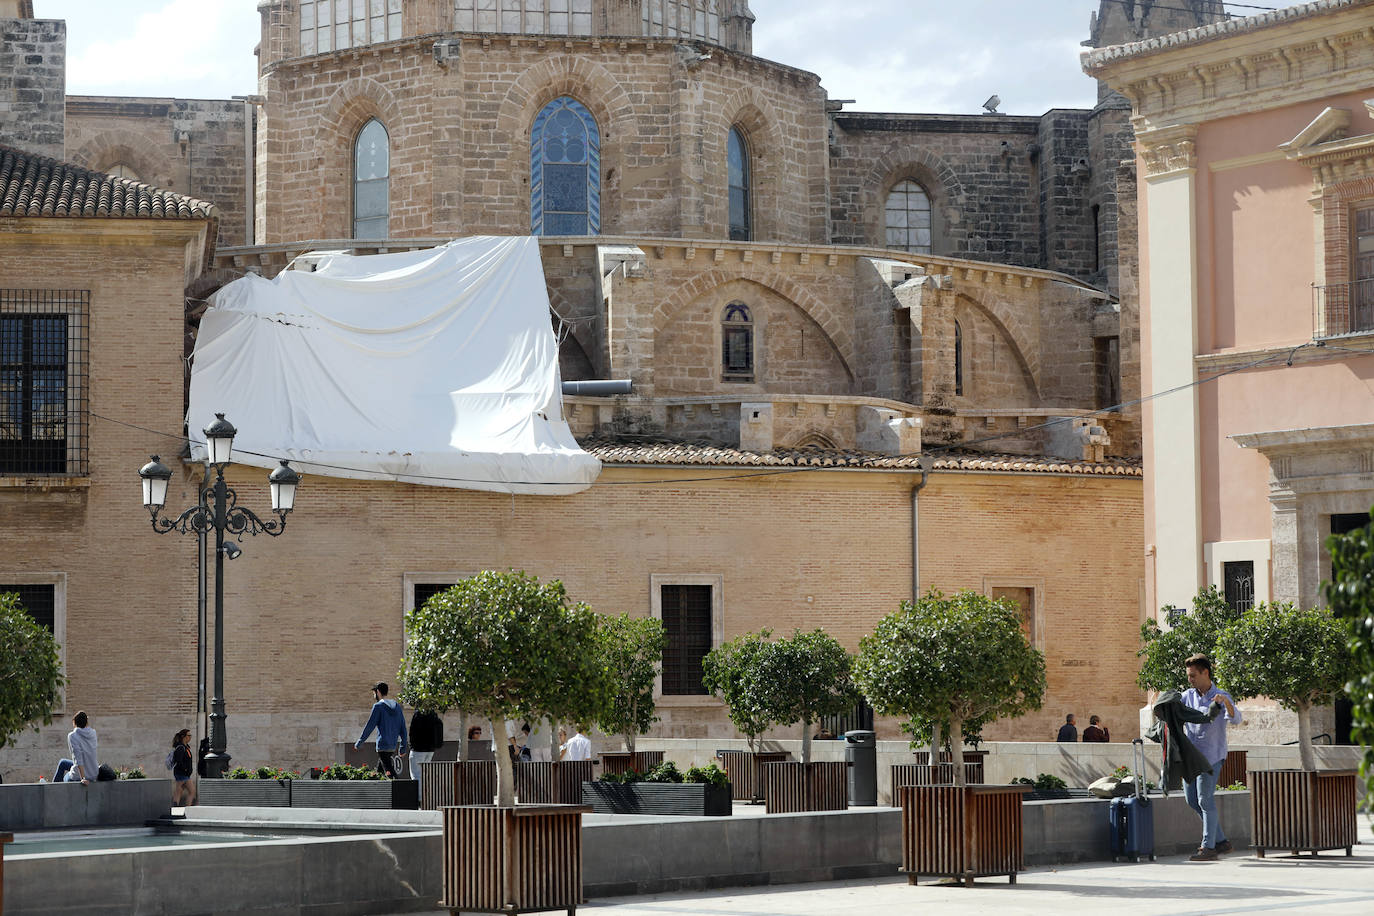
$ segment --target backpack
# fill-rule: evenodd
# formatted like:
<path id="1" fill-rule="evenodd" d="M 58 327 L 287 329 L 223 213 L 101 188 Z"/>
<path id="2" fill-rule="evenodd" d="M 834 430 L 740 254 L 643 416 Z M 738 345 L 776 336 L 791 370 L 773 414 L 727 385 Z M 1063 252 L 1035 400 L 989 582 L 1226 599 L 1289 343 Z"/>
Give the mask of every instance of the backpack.
<path id="1" fill-rule="evenodd" d="M 167 755 L 164 762 L 166 770 L 172 770 L 175 766 L 175 762 L 176 748 L 174 747 Z"/>

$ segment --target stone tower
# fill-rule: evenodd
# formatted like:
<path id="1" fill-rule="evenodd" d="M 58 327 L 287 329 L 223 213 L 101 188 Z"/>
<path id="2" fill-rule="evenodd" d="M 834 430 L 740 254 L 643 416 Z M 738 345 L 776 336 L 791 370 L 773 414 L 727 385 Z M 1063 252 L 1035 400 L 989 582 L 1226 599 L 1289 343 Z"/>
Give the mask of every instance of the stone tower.
<path id="1" fill-rule="evenodd" d="M 1082 44 L 1088 47 L 1097 48 L 1141 41 L 1158 36 L 1200 27 L 1229 19 L 1222 0 L 1101 0 L 1099 11 L 1091 16 L 1089 27 L 1090 38 Z M 1099 80 L 1098 95 L 1099 103 L 1105 101 L 1112 92 Z"/>
<path id="2" fill-rule="evenodd" d="M 65 21 L 35 19 L 32 0 L 0 0 L 0 72 L 8 77 L 0 81 L 0 142 L 33 153 L 58 159 L 64 158 L 66 25 Z"/>

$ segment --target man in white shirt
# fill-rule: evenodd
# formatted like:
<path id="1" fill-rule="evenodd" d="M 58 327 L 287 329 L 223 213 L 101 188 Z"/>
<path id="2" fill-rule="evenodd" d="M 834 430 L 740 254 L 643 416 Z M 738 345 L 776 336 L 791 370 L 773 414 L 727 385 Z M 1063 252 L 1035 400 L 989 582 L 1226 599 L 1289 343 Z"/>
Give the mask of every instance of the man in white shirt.
<path id="1" fill-rule="evenodd" d="M 559 760 L 591 760 L 591 747 L 589 739 L 582 732 L 583 726 L 575 726 L 575 734 L 570 738 L 566 738 L 566 729 L 559 728 L 560 746 Z"/>

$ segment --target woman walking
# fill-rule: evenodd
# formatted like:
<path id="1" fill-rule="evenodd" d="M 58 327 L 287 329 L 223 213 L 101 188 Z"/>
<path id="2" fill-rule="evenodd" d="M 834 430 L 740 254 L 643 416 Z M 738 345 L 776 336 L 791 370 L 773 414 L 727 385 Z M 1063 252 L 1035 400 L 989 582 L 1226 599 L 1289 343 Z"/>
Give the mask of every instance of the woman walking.
<path id="1" fill-rule="evenodd" d="M 189 806 L 195 804 L 197 791 L 193 777 L 194 773 L 194 759 L 190 748 L 191 730 L 184 728 L 175 734 L 171 753 L 174 784 L 172 806 Z"/>

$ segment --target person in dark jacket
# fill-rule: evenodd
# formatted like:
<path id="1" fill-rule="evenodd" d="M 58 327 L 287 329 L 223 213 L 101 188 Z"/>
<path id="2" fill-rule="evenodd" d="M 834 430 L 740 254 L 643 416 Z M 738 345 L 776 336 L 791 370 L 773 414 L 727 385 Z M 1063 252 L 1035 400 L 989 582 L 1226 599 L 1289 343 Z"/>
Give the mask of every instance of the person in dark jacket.
<path id="1" fill-rule="evenodd" d="M 378 682 L 372 689 L 375 701 L 368 721 L 360 737 L 353 747 L 358 750 L 376 728 L 378 734 L 376 745 L 381 769 L 389 778 L 396 778 L 398 773 L 397 756 L 404 757 L 408 750 L 407 727 L 400 703 L 387 697 L 390 687 L 384 682 Z"/>
<path id="2" fill-rule="evenodd" d="M 411 751 L 409 759 L 411 778 L 419 780 L 419 765 L 432 760 L 435 752 L 439 750 L 443 743 L 443 722 L 435 711 L 428 710 L 417 710 L 412 717 L 409 729 L 409 737 L 411 744 Z"/>
<path id="3" fill-rule="evenodd" d="M 1090 726 L 1084 730 L 1082 737 L 1082 742 L 1095 742 L 1104 743 L 1110 741 L 1109 731 L 1101 722 L 1100 717 L 1096 715 L 1090 715 Z"/>
<path id="4" fill-rule="evenodd" d="M 1057 742 L 1068 743 L 1078 742 L 1078 732 L 1076 727 L 1074 714 L 1071 713 L 1066 715 L 1065 724 L 1060 727 L 1056 739 Z"/>
<path id="5" fill-rule="evenodd" d="M 190 744 L 192 734 L 190 729 L 184 728 L 174 735 L 172 751 L 174 785 L 172 806 L 189 806 L 196 804 L 197 790 L 193 777 L 195 766 Z"/>
<path id="6" fill-rule="evenodd" d="M 1203 831 L 1202 843 L 1191 859 L 1201 861 L 1214 860 L 1219 853 L 1231 852 L 1232 845 L 1223 832 L 1214 796 L 1217 780 L 1228 753 L 1226 731 L 1228 724 L 1240 724 L 1243 716 L 1227 692 L 1218 688 L 1212 680 L 1212 663 L 1206 655 L 1196 653 L 1185 661 L 1189 689 L 1182 693 L 1181 702 L 1194 711 L 1209 711 L 1208 721 L 1188 723 L 1184 728 L 1187 738 L 1209 763 L 1208 773 L 1200 774 L 1184 787 L 1186 801 L 1202 819 Z M 1226 716 L 1219 718 L 1213 708 L 1219 704 L 1224 707 Z"/>

